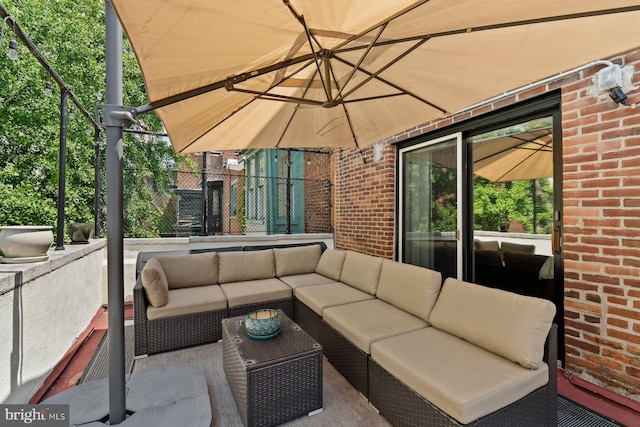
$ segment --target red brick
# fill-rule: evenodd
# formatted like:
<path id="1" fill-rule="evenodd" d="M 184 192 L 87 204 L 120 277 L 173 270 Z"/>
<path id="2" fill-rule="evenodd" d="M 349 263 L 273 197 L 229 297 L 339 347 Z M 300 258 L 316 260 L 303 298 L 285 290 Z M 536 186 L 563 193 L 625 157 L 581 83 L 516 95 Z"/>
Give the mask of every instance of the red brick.
<path id="1" fill-rule="evenodd" d="M 603 153 L 602 157 L 604 160 L 609 159 L 626 159 L 639 156 L 640 154 L 640 147 L 632 147 L 634 148 L 622 149 L 613 151 L 605 153 Z"/>
<path id="2" fill-rule="evenodd" d="M 585 227 L 620 227 L 620 219 L 614 218 L 586 218 L 582 220 Z"/>
<path id="3" fill-rule="evenodd" d="M 613 326 L 624 329 L 627 329 L 629 325 L 629 322 L 625 320 L 617 318 L 612 317 L 608 317 L 610 318 L 607 318 L 607 325 Z"/>
<path id="4" fill-rule="evenodd" d="M 610 139 L 619 138 L 636 135 L 640 135 L 640 127 L 627 127 L 626 128 L 620 127 L 614 130 L 602 133 L 602 139 Z"/>
<path id="5" fill-rule="evenodd" d="M 607 329 L 607 333 L 610 337 L 615 338 L 626 341 L 631 343 L 640 344 L 640 335 L 628 333 L 621 331 L 620 331 L 613 329 Z"/>
<path id="6" fill-rule="evenodd" d="M 582 183 L 582 188 L 597 188 L 616 187 L 620 187 L 620 179 L 612 178 L 606 179 L 598 179 L 588 180 Z"/>
<path id="7" fill-rule="evenodd" d="M 636 168 L 640 167 L 640 158 L 633 158 L 631 159 L 621 160 L 621 167 L 624 168 Z"/>
<path id="8" fill-rule="evenodd" d="M 619 284 L 620 279 L 616 277 L 607 276 L 590 274 L 583 274 L 583 280 L 598 283 L 615 285 Z"/>
<path id="9" fill-rule="evenodd" d="M 624 298 L 622 298 L 610 296 L 610 297 L 607 298 L 607 302 L 610 304 L 615 304 L 622 305 L 626 306 L 627 302 L 628 301 Z"/>
<path id="10" fill-rule="evenodd" d="M 587 207 L 620 207 L 621 203 L 620 199 L 606 199 L 600 198 L 602 199 L 588 200 L 582 200 L 582 206 Z"/>
<path id="11" fill-rule="evenodd" d="M 633 267 L 610 266 L 605 266 L 604 271 L 610 275 L 621 276 L 637 276 L 638 272 L 638 269 Z"/>
<path id="12" fill-rule="evenodd" d="M 589 343 L 570 337 L 566 337 L 565 340 L 566 345 L 573 346 L 581 349 L 595 354 L 599 354 L 599 346 Z"/>
<path id="13" fill-rule="evenodd" d="M 608 308 L 608 312 L 610 315 L 614 315 L 633 320 L 640 321 L 640 312 L 633 310 L 612 306 Z"/>

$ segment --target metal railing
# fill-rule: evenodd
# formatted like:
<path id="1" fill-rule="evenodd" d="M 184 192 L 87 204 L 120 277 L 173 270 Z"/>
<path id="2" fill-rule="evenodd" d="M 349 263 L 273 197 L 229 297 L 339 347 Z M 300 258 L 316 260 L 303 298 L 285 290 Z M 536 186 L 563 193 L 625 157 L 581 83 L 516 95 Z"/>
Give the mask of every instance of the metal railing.
<path id="1" fill-rule="evenodd" d="M 252 176 L 231 173 L 219 174 L 196 172 L 172 171 L 170 179 L 161 179 L 166 184 L 148 183 L 145 194 L 138 191 L 128 191 L 126 184 L 127 179 L 148 179 L 142 170 L 125 169 L 124 174 L 124 237 L 170 237 L 208 235 L 272 234 L 327 233 L 333 232 L 331 220 L 331 197 L 332 185 L 329 180 L 322 180 Z"/>

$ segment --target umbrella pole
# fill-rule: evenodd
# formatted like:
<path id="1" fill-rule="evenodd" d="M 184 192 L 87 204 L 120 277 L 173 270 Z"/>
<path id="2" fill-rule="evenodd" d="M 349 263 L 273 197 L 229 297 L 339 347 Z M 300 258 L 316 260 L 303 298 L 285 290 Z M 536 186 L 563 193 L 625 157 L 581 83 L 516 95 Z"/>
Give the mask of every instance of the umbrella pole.
<path id="1" fill-rule="evenodd" d="M 106 138 L 107 224 L 108 293 L 109 369 L 109 420 L 111 425 L 120 424 L 126 416 L 124 345 L 124 292 L 123 241 L 123 166 L 122 125 L 116 120 L 112 120 L 109 107 L 105 110 Z M 111 107 L 122 104 L 122 28 L 109 0 L 105 0 L 106 14 L 106 104 Z"/>

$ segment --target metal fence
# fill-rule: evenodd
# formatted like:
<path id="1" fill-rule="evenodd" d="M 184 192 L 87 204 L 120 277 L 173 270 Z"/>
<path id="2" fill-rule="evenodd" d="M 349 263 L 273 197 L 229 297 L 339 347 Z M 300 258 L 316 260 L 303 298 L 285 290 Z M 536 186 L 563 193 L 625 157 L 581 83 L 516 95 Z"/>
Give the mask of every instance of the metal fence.
<path id="1" fill-rule="evenodd" d="M 256 176 L 245 176 L 243 171 L 238 173 L 212 174 L 193 172 L 173 171 L 168 179 L 162 179 L 163 185 L 158 185 L 157 180 L 145 186 L 147 193 L 141 195 L 139 189 L 128 191 L 127 179 L 148 179 L 140 170 L 124 170 L 124 237 L 166 237 L 204 235 L 328 233 L 332 232 L 331 213 L 331 198 L 332 186 L 330 180 L 321 180 Z"/>

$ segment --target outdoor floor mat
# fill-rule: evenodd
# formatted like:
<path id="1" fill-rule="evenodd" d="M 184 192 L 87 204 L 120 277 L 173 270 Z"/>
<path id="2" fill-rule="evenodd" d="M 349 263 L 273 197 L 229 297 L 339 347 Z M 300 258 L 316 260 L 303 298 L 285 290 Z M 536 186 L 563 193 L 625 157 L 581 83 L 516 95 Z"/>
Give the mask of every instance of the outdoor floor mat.
<path id="1" fill-rule="evenodd" d="M 573 402 L 562 397 L 558 396 L 558 427 L 621 427 L 621 425 L 589 410 L 580 405 Z"/>
<path id="2" fill-rule="evenodd" d="M 560 396 L 557 397 L 558 407 L 558 427 L 625 427 L 596 413 L 595 413 L 584 407 Z M 81 377 L 79 384 L 84 382 L 106 378 L 108 375 L 108 332 L 103 338 L 90 362 Z M 134 328 L 132 324 L 125 327 L 125 369 L 126 373 L 132 373 L 134 365 Z M 181 352 L 196 352 L 199 347 L 189 349 L 181 350 Z M 209 345 L 213 348 L 221 345 L 217 343 Z M 169 352 L 161 357 L 167 357 L 174 352 Z M 211 354 L 207 353 L 206 359 L 210 359 Z M 231 412 L 235 412 L 235 407 L 233 407 Z"/>
<path id="3" fill-rule="evenodd" d="M 97 349 L 78 382 L 80 384 L 90 381 L 102 379 L 108 377 L 109 364 L 108 357 L 109 350 L 108 339 L 108 331 L 106 332 Z M 125 328 L 125 373 L 131 373 L 133 368 L 134 354 L 134 325 L 127 325 Z"/>

